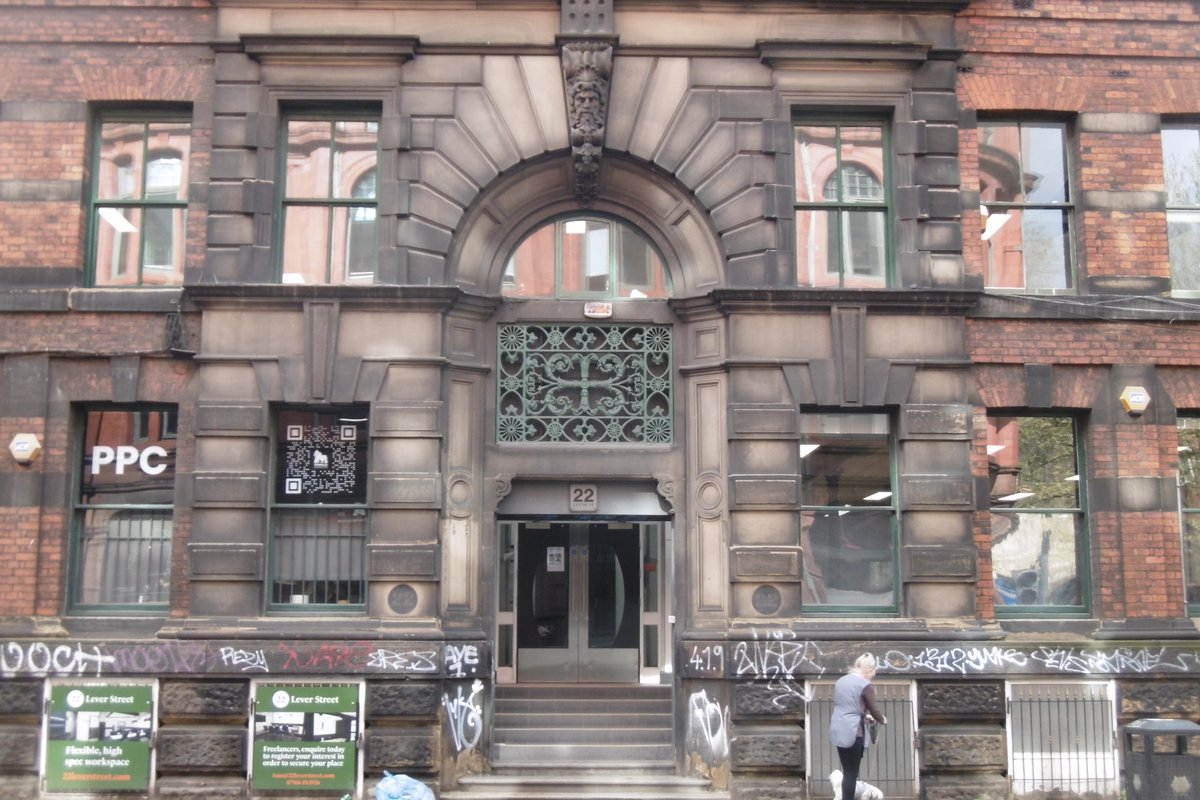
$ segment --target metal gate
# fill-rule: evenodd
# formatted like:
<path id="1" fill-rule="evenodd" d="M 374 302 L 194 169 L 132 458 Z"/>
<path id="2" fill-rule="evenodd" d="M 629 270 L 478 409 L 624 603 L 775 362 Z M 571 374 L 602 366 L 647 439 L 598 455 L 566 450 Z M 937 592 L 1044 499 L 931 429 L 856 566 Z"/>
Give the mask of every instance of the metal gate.
<path id="1" fill-rule="evenodd" d="M 1120 790 L 1117 754 L 1116 725 L 1112 682 L 1022 682 L 1008 684 L 1008 729 L 1010 771 L 1013 797 L 1042 797 L 1051 792 L 1065 800 L 1086 797 L 1090 800 L 1117 798 Z"/>
<path id="2" fill-rule="evenodd" d="M 879 741 L 867 749 L 860 772 L 860 779 L 878 787 L 889 800 L 915 800 L 918 796 L 917 762 L 915 745 L 914 684 L 907 682 L 874 681 L 876 697 L 888 719 L 888 726 L 880 726 Z M 831 771 L 841 769 L 836 749 L 829 741 L 828 729 L 833 707 L 833 682 L 810 682 L 806 716 L 808 780 L 809 797 L 813 800 L 826 800 L 834 796 L 829 777 Z"/>

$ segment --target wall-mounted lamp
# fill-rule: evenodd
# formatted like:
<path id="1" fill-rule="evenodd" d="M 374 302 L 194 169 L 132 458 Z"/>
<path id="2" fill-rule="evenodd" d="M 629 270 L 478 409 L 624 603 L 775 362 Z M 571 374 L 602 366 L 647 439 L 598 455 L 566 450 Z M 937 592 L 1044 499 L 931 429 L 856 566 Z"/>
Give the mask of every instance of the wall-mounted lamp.
<path id="1" fill-rule="evenodd" d="M 20 433 L 15 435 L 10 443 L 9 450 L 17 464 L 28 465 L 37 457 L 41 449 L 41 444 L 37 436 L 31 433 Z"/>
<path id="2" fill-rule="evenodd" d="M 1120 396 L 1119 399 L 1124 410 L 1132 416 L 1140 416 L 1148 406 L 1151 399 L 1147 390 L 1141 386 L 1126 386 Z"/>

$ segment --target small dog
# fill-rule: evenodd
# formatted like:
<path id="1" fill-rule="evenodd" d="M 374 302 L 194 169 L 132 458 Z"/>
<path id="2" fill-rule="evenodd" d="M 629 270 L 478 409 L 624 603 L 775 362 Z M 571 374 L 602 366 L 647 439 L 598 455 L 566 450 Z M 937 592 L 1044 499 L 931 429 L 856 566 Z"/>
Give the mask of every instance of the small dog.
<path id="1" fill-rule="evenodd" d="M 853 800 L 885 800 L 883 793 L 879 788 L 861 780 L 857 781 Z M 829 774 L 829 779 L 832 786 L 834 795 L 833 800 L 842 800 L 842 780 L 843 774 L 841 770 L 835 770 Z"/>

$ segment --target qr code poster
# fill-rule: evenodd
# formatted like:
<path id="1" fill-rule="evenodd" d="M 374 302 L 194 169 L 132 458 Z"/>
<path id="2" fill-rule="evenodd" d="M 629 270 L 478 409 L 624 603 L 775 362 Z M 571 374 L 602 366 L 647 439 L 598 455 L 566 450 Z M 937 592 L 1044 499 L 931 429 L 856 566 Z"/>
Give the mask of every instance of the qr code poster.
<path id="1" fill-rule="evenodd" d="M 281 456 L 283 461 L 282 500 L 294 502 L 317 502 L 321 501 L 350 502 L 364 497 L 365 465 L 362 461 L 358 426 L 350 424 L 319 425 L 287 424 Z"/>

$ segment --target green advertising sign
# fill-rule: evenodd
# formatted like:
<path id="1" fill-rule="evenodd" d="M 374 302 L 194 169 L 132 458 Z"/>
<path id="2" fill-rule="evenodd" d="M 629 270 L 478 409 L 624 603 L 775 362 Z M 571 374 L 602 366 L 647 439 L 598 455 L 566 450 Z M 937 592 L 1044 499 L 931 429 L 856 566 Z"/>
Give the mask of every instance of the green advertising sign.
<path id="1" fill-rule="evenodd" d="M 51 685 L 44 773 L 47 792 L 145 792 L 149 787 L 150 765 L 150 743 L 155 715 L 153 686 L 149 684 L 93 683 Z"/>
<path id="2" fill-rule="evenodd" d="M 257 790 L 330 790 L 353 791 L 357 785 L 358 685 L 270 684 L 256 685 L 253 758 L 253 788 Z"/>

